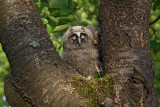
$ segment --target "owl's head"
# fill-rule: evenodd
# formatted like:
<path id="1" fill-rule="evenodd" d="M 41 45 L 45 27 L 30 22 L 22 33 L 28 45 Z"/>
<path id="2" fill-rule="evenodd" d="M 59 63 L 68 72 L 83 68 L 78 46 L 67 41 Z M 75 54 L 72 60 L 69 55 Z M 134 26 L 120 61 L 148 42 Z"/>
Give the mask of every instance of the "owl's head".
<path id="1" fill-rule="evenodd" d="M 70 49 L 76 49 L 74 48 L 79 49 L 81 49 L 93 46 L 95 44 L 93 43 L 96 38 L 97 40 L 96 36 L 97 37 L 94 32 L 93 32 L 91 28 L 87 27 L 79 26 L 73 26 L 75 27 L 70 27 L 66 32 L 64 35 L 63 42 L 63 46 L 65 50 L 65 48 Z"/>

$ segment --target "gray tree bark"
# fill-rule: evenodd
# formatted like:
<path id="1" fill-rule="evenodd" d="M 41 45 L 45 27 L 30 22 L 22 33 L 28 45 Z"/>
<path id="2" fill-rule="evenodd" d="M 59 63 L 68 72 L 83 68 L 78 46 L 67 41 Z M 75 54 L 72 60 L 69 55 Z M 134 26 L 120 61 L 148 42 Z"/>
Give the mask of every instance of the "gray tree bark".
<path id="1" fill-rule="evenodd" d="M 63 107 L 72 107 L 89 106 L 83 102 L 85 101 L 77 93 L 73 93 L 74 88 L 68 81 L 72 75 L 78 75 L 78 73 L 69 66 L 60 58 L 53 45 L 37 12 L 32 0 L 0 0 L 0 41 L 7 56 L 11 69 L 11 73 L 10 77 L 6 79 L 5 86 L 5 93 L 8 103 L 13 107 L 21 106 L 26 107 L 34 106 Z M 99 21 L 101 25 L 101 57 L 105 67 L 105 71 L 114 77 L 116 83 L 113 94 L 110 98 L 105 96 L 100 106 L 111 107 L 158 107 L 157 99 L 153 85 L 153 74 L 152 63 L 149 52 L 149 34 L 148 29 L 149 23 L 148 19 L 151 5 L 151 0 L 102 0 L 100 10 Z"/>

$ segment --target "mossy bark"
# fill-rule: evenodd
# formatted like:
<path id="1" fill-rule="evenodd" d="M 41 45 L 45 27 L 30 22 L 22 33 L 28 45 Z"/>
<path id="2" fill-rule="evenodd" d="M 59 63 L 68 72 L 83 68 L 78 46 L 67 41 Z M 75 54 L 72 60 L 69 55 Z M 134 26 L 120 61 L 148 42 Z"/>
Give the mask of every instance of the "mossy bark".
<path id="1" fill-rule="evenodd" d="M 86 78 L 82 76 L 73 76 L 70 81 L 71 85 L 75 88 L 75 92 L 77 92 L 82 98 L 86 99 L 86 103 L 90 105 L 88 106 L 95 107 L 100 107 L 98 106 L 103 105 L 103 101 L 102 103 L 103 98 L 107 96 L 108 97 L 110 98 L 112 94 L 114 87 L 115 83 L 114 85 L 114 80 L 111 76 L 107 75 L 106 74 L 103 78 L 89 79 Z"/>

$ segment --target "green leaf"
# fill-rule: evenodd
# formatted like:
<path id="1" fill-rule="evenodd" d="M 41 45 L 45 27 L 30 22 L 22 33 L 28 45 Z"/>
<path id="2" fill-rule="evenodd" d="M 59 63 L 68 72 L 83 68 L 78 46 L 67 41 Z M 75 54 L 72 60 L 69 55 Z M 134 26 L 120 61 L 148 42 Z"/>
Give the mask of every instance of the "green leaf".
<path id="1" fill-rule="evenodd" d="M 47 0 L 43 1 L 45 0 L 41 1 L 41 3 L 40 7 L 37 8 L 38 12 L 41 13 L 44 7 L 49 7 L 48 1 Z"/>
<path id="2" fill-rule="evenodd" d="M 62 8 L 66 7 L 66 0 L 48 0 L 49 2 L 50 7 L 55 8 Z"/>
<path id="3" fill-rule="evenodd" d="M 45 7 L 42 9 L 42 13 L 47 14 L 45 15 L 50 16 L 50 12 L 48 11 L 48 7 Z"/>
<path id="4" fill-rule="evenodd" d="M 48 12 L 48 7 L 44 7 L 42 11 L 42 12 L 46 13 L 44 12 Z"/>
<path id="5" fill-rule="evenodd" d="M 154 53 L 155 53 L 159 52 L 160 48 L 160 43 L 158 43 L 154 40 L 155 41 L 150 41 L 150 46 Z"/>
<path id="6" fill-rule="evenodd" d="M 53 31 L 52 27 L 48 24 L 47 25 L 47 30 L 48 34 L 51 34 Z"/>
<path id="7" fill-rule="evenodd" d="M 60 14 L 59 10 L 54 10 L 51 14 L 51 16 L 57 17 L 61 15 Z"/>
<path id="8" fill-rule="evenodd" d="M 66 24 L 71 22 L 71 19 L 68 17 L 59 17 L 56 19 L 60 22 L 57 24 L 63 25 L 61 24 Z"/>
<path id="9" fill-rule="evenodd" d="M 81 21 L 81 23 L 79 24 L 86 26 L 90 24 L 86 21 Z"/>
<path id="10" fill-rule="evenodd" d="M 55 25 L 59 24 L 58 23 L 58 21 L 55 17 L 49 16 L 50 19 L 52 24 Z"/>
<path id="11" fill-rule="evenodd" d="M 39 8 L 41 5 L 41 1 L 36 3 L 34 4 Z"/>
<path id="12" fill-rule="evenodd" d="M 153 6 L 153 10 L 155 11 L 156 10 L 159 5 L 160 7 L 160 0 L 159 0 L 155 1 L 155 2 Z"/>
<path id="13" fill-rule="evenodd" d="M 40 13 L 40 16 L 44 17 L 42 16 L 46 15 L 44 13 Z"/>
<path id="14" fill-rule="evenodd" d="M 41 18 L 43 22 L 43 24 L 47 24 L 48 22 L 48 20 L 44 18 Z"/>
<path id="15" fill-rule="evenodd" d="M 96 69 L 94 72 L 94 77 L 96 78 L 100 78 L 101 77 L 99 73 L 98 73 Z"/>
<path id="16" fill-rule="evenodd" d="M 68 0 L 68 7 L 71 7 L 72 5 L 72 0 Z"/>
<path id="17" fill-rule="evenodd" d="M 67 29 L 71 26 L 70 24 L 66 24 L 64 25 L 56 26 L 54 30 L 52 31 L 55 32 L 59 32 L 63 31 Z"/>
<path id="18" fill-rule="evenodd" d="M 71 8 L 61 8 L 60 11 L 61 15 L 67 15 L 71 13 L 72 11 L 73 13 L 73 9 Z"/>
<path id="19" fill-rule="evenodd" d="M 0 107 L 5 107 L 3 106 L 8 105 L 6 101 L 6 100 L 3 99 L 4 95 L 4 82 L 7 76 L 8 78 L 9 75 L 9 70 L 10 72 L 9 65 L 9 64 L 5 53 L 3 52 L 1 44 L 0 45 Z"/>

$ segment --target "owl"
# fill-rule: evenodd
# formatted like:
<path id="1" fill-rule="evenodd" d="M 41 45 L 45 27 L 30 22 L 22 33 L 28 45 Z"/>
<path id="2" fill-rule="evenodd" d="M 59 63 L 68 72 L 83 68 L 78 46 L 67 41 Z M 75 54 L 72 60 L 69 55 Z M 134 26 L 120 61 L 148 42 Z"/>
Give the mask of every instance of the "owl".
<path id="1" fill-rule="evenodd" d="M 63 39 L 63 49 L 64 49 L 62 54 L 64 59 L 70 66 L 78 71 L 81 75 L 89 78 L 90 77 L 94 77 L 94 71 L 98 69 L 99 59 L 98 44 L 98 31 L 93 29 L 94 28 L 89 27 L 77 26 L 72 26 L 74 27 L 70 27 L 65 33 Z"/>

